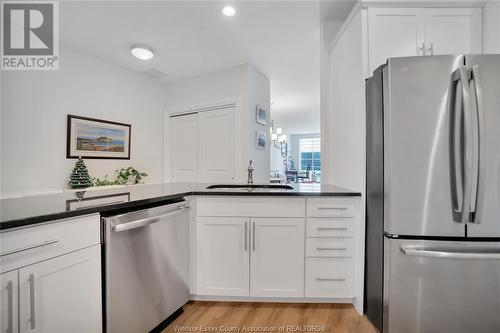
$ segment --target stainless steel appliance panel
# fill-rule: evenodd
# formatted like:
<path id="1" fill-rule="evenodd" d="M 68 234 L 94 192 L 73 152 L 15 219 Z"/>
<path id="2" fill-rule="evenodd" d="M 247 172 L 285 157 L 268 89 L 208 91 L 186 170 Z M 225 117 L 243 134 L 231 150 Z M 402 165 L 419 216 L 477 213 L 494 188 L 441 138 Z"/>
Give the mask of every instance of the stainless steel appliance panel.
<path id="1" fill-rule="evenodd" d="M 106 219 L 105 253 L 106 257 L 106 325 L 107 333 L 146 333 L 154 328 L 189 300 L 189 220 L 185 203 L 179 203 L 136 212 Z"/>
<path id="2" fill-rule="evenodd" d="M 462 242 L 386 239 L 386 263 L 384 312 L 384 333 L 442 333 L 446 332 L 461 333 L 477 332 L 486 333 L 500 333 L 500 242 Z"/>
<path id="3" fill-rule="evenodd" d="M 450 113 L 448 109 L 448 94 L 451 73 L 464 64 L 464 56 L 451 56 L 391 58 L 384 70 L 384 230 L 391 234 L 421 236 L 465 236 L 465 224 L 454 222 L 451 195 L 450 166 Z"/>
<path id="4" fill-rule="evenodd" d="M 468 55 L 465 60 L 471 75 L 471 94 L 477 103 L 473 102 L 478 118 L 478 132 L 479 144 L 476 148 L 479 153 L 475 162 L 477 163 L 478 177 L 477 195 L 473 196 L 475 200 L 475 222 L 468 224 L 468 237 L 500 237 L 500 128 L 500 55 Z"/>

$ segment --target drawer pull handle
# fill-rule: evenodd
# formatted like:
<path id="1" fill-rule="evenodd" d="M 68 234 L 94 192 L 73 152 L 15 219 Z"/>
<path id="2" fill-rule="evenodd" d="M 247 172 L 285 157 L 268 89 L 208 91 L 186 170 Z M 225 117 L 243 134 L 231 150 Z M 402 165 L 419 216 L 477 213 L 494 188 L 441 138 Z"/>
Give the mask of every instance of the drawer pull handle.
<path id="1" fill-rule="evenodd" d="M 316 250 L 319 251 L 344 251 L 348 249 L 344 247 L 329 247 L 331 248 L 327 247 L 317 247 Z"/>
<path id="2" fill-rule="evenodd" d="M 348 210 L 348 207 L 317 207 L 318 210 Z"/>
<path id="3" fill-rule="evenodd" d="M 8 281 L 7 285 L 8 295 L 8 307 L 7 311 L 8 315 L 8 324 L 7 328 L 5 332 L 8 333 L 14 333 L 13 330 L 13 283 L 12 281 Z"/>
<path id="4" fill-rule="evenodd" d="M 36 321 L 35 312 L 35 277 L 33 273 L 29 276 L 30 294 L 30 320 L 29 318 L 30 323 L 30 327 L 33 331 L 35 328 L 35 319 Z"/>
<path id="5" fill-rule="evenodd" d="M 31 245 L 13 250 L 1 253 L 0 256 L 1 257 L 2 257 L 25 251 L 26 251 L 42 247 L 58 243 L 58 240 L 50 240 L 42 243 Z"/>
<path id="6" fill-rule="evenodd" d="M 317 280 L 315 281 L 327 281 L 342 282 L 347 280 L 344 278 L 323 278 L 319 277 L 315 279 Z"/>
<path id="7" fill-rule="evenodd" d="M 317 230 L 322 231 L 329 231 L 334 230 L 338 231 L 347 230 L 347 228 L 345 227 L 318 227 Z"/>

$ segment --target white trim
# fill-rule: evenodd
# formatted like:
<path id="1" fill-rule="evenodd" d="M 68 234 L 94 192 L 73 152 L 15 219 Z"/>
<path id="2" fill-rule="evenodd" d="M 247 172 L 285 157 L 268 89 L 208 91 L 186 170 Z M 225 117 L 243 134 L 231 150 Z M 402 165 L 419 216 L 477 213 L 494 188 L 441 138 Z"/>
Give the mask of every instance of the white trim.
<path id="1" fill-rule="evenodd" d="M 195 295 L 191 295 L 191 300 L 204 301 L 244 302 L 264 302 L 287 303 L 331 303 L 354 304 L 355 300 L 355 297 L 351 298 L 298 298 L 274 297 L 263 297 L 231 296 L 215 296 Z"/>

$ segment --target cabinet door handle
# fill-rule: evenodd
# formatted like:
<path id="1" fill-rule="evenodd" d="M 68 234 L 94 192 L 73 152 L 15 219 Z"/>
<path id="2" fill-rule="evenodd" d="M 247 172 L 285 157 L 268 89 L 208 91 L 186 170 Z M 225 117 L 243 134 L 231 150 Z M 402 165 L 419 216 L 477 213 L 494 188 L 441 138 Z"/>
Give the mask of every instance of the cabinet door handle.
<path id="1" fill-rule="evenodd" d="M 317 280 L 315 281 L 331 281 L 342 282 L 347 280 L 344 278 L 323 278 L 319 277 L 315 279 Z"/>
<path id="2" fill-rule="evenodd" d="M 431 54 L 429 55 L 433 55 L 434 54 L 433 43 L 431 43 L 429 48 L 427 48 L 427 51 Z"/>
<path id="3" fill-rule="evenodd" d="M 252 228 L 253 226 L 252 233 L 252 241 L 253 251 L 257 250 L 256 249 L 256 247 L 255 243 L 256 245 L 255 236 L 256 232 L 255 228 L 256 230 L 255 222 L 253 222 Z"/>
<path id="4" fill-rule="evenodd" d="M 35 328 L 36 319 L 35 314 L 35 277 L 33 273 L 31 273 L 29 277 L 30 291 L 30 327 L 33 331 Z"/>
<path id="5" fill-rule="evenodd" d="M 316 250 L 319 251 L 344 251 L 348 249 L 344 247 L 343 247 L 317 247 Z"/>
<path id="6" fill-rule="evenodd" d="M 7 328 L 5 332 L 8 333 L 14 333 L 13 330 L 13 283 L 12 281 L 8 281 L 6 289 L 7 289 L 8 293 L 8 324 Z"/>
<path id="7" fill-rule="evenodd" d="M 249 222 L 245 221 L 244 226 L 244 238 L 245 236 L 244 245 L 244 251 L 247 251 L 248 246 L 247 242 L 248 244 L 248 223 Z"/>
<path id="8" fill-rule="evenodd" d="M 21 252 L 38 248 L 58 243 L 58 240 L 49 240 L 44 242 L 27 246 L 20 248 L 4 252 L 0 254 L 0 257 L 6 256 Z"/>

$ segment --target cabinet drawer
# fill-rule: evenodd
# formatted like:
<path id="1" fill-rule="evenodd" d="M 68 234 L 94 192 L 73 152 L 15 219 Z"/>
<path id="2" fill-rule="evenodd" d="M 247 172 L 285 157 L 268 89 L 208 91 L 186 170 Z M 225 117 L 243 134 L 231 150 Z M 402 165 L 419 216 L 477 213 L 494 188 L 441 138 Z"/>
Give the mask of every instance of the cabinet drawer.
<path id="1" fill-rule="evenodd" d="M 351 258 L 306 258 L 306 270 L 305 297 L 321 298 L 349 298 L 354 297 L 353 289 L 354 275 L 354 266 Z"/>
<path id="2" fill-rule="evenodd" d="M 338 198 L 313 198 L 307 200 L 307 217 L 333 217 L 348 218 L 352 218 L 356 216 L 356 202 L 354 199 Z"/>
<path id="3" fill-rule="evenodd" d="M 100 243 L 100 219 L 98 214 L 94 214 L 76 218 L 60 220 L 45 224 L 11 231 L 7 231 L 0 234 L 1 251 L 0 262 L 1 266 L 0 271 L 4 272 L 64 254 Z"/>
<path id="4" fill-rule="evenodd" d="M 306 257 L 353 257 L 353 238 L 306 238 Z"/>
<path id="5" fill-rule="evenodd" d="M 260 197 L 249 197 L 237 198 L 233 197 L 217 196 L 215 197 L 198 197 L 196 202 L 197 210 L 197 216 L 209 216 L 248 217 L 305 217 L 305 198 L 282 198 Z"/>
<path id="6" fill-rule="evenodd" d="M 353 237 L 354 235 L 355 219 L 338 218 L 340 219 L 332 219 L 308 218 L 306 227 L 307 237 Z"/>

